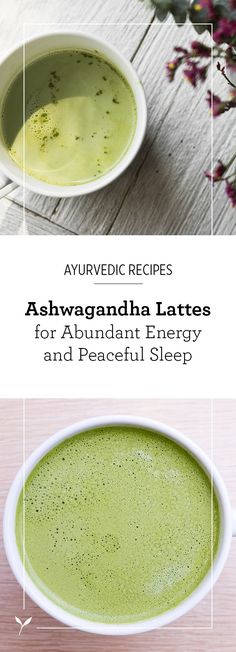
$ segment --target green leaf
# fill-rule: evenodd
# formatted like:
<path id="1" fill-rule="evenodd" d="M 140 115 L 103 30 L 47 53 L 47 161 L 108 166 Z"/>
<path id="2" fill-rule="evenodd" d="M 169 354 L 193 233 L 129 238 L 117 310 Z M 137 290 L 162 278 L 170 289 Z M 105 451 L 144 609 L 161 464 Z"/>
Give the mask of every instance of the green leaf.
<path id="1" fill-rule="evenodd" d="M 171 13 L 177 23 L 183 23 L 186 21 L 189 4 L 189 0 L 151 0 L 151 4 L 155 9 L 157 18 L 161 21 L 164 21 L 169 13 Z"/>
<path id="2" fill-rule="evenodd" d="M 179 24 L 185 23 L 188 15 L 189 4 L 190 0 L 146 0 L 146 3 L 152 6 L 155 10 L 156 16 L 160 22 L 164 22 L 170 13 L 173 16 L 176 23 L 181 23 Z"/>
<path id="3" fill-rule="evenodd" d="M 207 30 L 207 26 L 199 24 L 198 25 L 194 24 L 193 26 L 195 30 L 198 34 L 202 34 L 203 33 Z"/>
<path id="4" fill-rule="evenodd" d="M 177 23 L 185 23 L 185 22 L 187 18 L 189 5 L 189 0 L 179 0 L 175 1 L 172 1 L 172 6 L 171 11 L 173 15 L 176 22 Z"/>
<path id="5" fill-rule="evenodd" d="M 234 12 L 230 9 L 229 4 L 229 0 L 214 0 L 214 6 L 220 9 L 220 13 L 223 16 L 231 17 L 231 15 L 236 12 Z"/>
<path id="6" fill-rule="evenodd" d="M 162 22 L 165 20 L 168 14 L 171 10 L 172 0 L 151 0 L 151 4 L 154 8 L 156 13 L 157 18 Z"/>

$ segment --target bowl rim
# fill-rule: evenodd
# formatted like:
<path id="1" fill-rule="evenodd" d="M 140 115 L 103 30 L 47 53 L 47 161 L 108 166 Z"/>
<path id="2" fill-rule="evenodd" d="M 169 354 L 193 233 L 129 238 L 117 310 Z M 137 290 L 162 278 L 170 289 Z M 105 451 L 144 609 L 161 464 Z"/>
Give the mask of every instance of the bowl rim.
<path id="1" fill-rule="evenodd" d="M 9 157 L 9 161 L 3 162 L 0 156 L 0 167 L 5 175 L 10 178 L 19 185 L 24 187 L 28 190 L 46 196 L 61 198 L 72 197 L 78 197 L 84 195 L 91 194 L 107 186 L 118 178 L 127 168 L 132 162 L 136 156 L 143 142 L 147 126 L 147 104 L 143 86 L 141 81 L 135 69 L 130 61 L 109 41 L 99 36 L 79 30 L 72 29 L 70 30 L 58 30 L 45 32 L 20 42 L 17 46 L 9 49 L 2 58 L 0 62 L 0 66 L 4 66 L 8 59 L 15 55 L 28 45 L 45 41 L 50 38 L 66 37 L 83 38 L 87 39 L 96 46 L 101 47 L 101 51 L 111 63 L 113 63 L 124 77 L 131 88 L 134 97 L 137 115 L 135 130 L 131 141 L 124 155 L 108 172 L 94 180 L 82 184 L 68 185 L 59 185 L 49 184 L 34 177 L 26 173 Z M 125 70 L 129 72 L 130 77 L 128 80 Z M 45 54 L 50 51 L 50 46 L 45 50 Z M 109 56 L 104 50 L 109 50 Z M 112 59 L 113 55 L 117 61 Z M 6 149 L 6 159 L 8 157 Z M 60 49 L 59 43 L 57 48 Z"/>
<path id="2" fill-rule="evenodd" d="M 161 422 L 146 418 L 128 415 L 111 415 L 89 418 L 75 423 L 56 432 L 37 447 L 19 470 L 10 488 L 5 505 L 3 530 L 5 550 L 10 567 L 19 583 L 33 601 L 47 613 L 69 627 L 92 633 L 107 635 L 124 635 L 141 633 L 165 626 L 182 616 L 199 603 L 212 588 L 222 571 L 228 555 L 232 536 L 232 511 L 227 491 L 220 474 L 215 466 L 202 449 L 190 439 L 177 430 Z M 222 527 L 218 551 L 212 567 L 202 581 L 190 595 L 176 607 L 157 616 L 147 619 L 129 623 L 113 624 L 94 621 L 76 616 L 56 605 L 36 586 L 24 568 L 17 546 L 15 531 L 15 521 L 17 502 L 25 480 L 35 466 L 44 455 L 62 441 L 76 434 L 82 433 L 92 429 L 116 425 L 134 426 L 159 433 L 176 442 L 196 458 L 205 471 L 213 480 L 213 485 L 220 507 Z"/>

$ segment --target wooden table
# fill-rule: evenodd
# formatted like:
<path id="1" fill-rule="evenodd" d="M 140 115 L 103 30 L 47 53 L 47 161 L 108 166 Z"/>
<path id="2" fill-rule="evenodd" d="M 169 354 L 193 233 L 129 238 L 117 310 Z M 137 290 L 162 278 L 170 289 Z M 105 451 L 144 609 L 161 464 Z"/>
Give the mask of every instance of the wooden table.
<path id="1" fill-rule="evenodd" d="M 34 2 L 26 0 L 2 0 L 0 11 L 0 34 L 1 54 L 22 39 L 24 22 L 27 38 L 39 32 L 56 29 L 58 24 L 69 23 L 66 28 L 77 27 L 102 36 L 118 47 L 122 53 L 132 61 L 144 85 L 148 104 L 148 127 L 145 142 L 137 158 L 123 176 L 108 188 L 86 197 L 75 199 L 44 198 L 26 191 L 25 201 L 26 209 L 23 217 L 22 205 L 23 201 L 22 190 L 18 188 L 0 200 L 0 234 L 53 234 L 57 235 L 86 234 L 178 234 L 205 235 L 211 233 L 211 189 L 202 172 L 210 167 L 211 135 L 211 122 L 204 98 L 210 81 L 197 92 L 179 75 L 172 85 L 168 83 L 165 74 L 165 63 L 172 58 L 172 49 L 175 44 L 187 45 L 197 36 L 191 24 L 178 29 L 174 24 L 158 25 L 151 7 L 138 0 L 57 0 Z M 217 185 L 214 201 L 214 234 L 236 234 L 236 213 L 227 200 L 222 185 Z M 234 111 L 214 121 L 214 148 L 215 160 L 226 153 L 226 161 L 233 151 L 235 128 Z M 227 91 L 219 73 L 215 72 L 215 92 L 222 88 L 225 95 Z M 1 176 L 0 187 L 6 185 L 6 179 Z"/>
<path id="2" fill-rule="evenodd" d="M 0 647 L 1 652 L 29 652 L 39 650 L 43 652 L 74 652 L 78 650 L 85 652 L 144 652 L 190 652 L 231 652 L 235 652 L 236 630 L 235 610 L 236 606 L 236 545 L 234 540 L 226 566 L 214 590 L 213 598 L 214 616 L 213 629 L 210 629 L 210 596 L 183 618 L 173 623 L 173 629 L 168 628 L 136 636 L 124 637 L 108 637 L 92 635 L 69 629 L 54 629 L 61 625 L 48 616 L 26 597 L 26 610 L 22 610 L 22 591 L 14 578 L 6 560 L 2 545 L 0 557 L 1 583 L 0 611 L 1 615 L 0 626 L 1 630 Z M 112 413 L 148 416 L 176 427 L 192 438 L 209 454 L 211 450 L 211 403 L 206 400 L 106 400 L 33 400 L 26 402 L 26 455 L 56 430 L 86 417 Z M 9 486 L 22 462 L 22 402 L 17 400 L 1 400 L 0 405 L 0 435 L 2 467 L 1 472 L 1 507 L 3 507 Z M 215 401 L 213 408 L 214 426 L 214 460 L 226 483 L 233 504 L 236 505 L 236 483 L 235 466 L 236 462 L 235 441 L 236 401 Z M 24 620 L 28 617 L 32 617 L 32 623 L 18 637 L 18 626 L 15 622 L 15 615 Z"/>

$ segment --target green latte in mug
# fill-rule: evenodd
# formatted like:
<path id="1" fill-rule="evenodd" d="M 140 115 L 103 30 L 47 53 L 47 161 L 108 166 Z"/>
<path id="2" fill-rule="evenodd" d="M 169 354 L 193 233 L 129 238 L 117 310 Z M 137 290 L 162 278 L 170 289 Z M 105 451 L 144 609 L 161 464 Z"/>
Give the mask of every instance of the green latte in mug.
<path id="1" fill-rule="evenodd" d="M 132 141 L 136 126 L 136 104 L 132 90 L 122 73 L 105 58 L 96 51 L 66 49 L 52 52 L 38 58 L 25 68 L 25 99 L 23 103 L 23 91 L 24 85 L 22 72 L 14 79 L 4 99 L 2 111 L 2 129 L 4 140 L 10 155 L 16 164 L 23 169 L 25 164 L 26 173 L 49 184 L 58 185 L 76 185 L 93 181 L 113 169 L 126 153 Z"/>
<path id="2" fill-rule="evenodd" d="M 196 589 L 211 567 L 212 558 L 216 553 L 219 540 L 220 520 L 218 502 L 211 489 L 210 480 L 194 458 L 180 446 L 162 435 L 132 426 L 107 426 L 70 437 L 58 445 L 42 458 L 27 479 L 25 486 L 25 547 L 26 569 L 33 581 L 44 594 L 63 609 L 85 619 L 106 623 L 129 623 L 154 617 L 178 605 Z M 16 523 L 17 543 L 23 557 L 22 523 L 23 515 L 23 494 L 17 504 Z"/>

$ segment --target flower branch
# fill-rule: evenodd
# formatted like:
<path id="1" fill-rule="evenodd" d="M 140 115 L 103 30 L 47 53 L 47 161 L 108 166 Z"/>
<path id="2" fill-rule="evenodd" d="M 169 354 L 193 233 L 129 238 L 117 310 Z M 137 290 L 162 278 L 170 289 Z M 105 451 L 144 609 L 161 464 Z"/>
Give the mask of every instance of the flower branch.
<path id="1" fill-rule="evenodd" d="M 216 67 L 226 82 L 229 91 L 227 99 L 222 99 L 208 89 L 206 100 L 211 113 L 215 118 L 236 108 L 236 85 L 231 78 L 231 74 L 236 73 L 236 0 L 150 0 L 160 21 L 166 20 L 168 14 L 172 14 L 177 23 L 184 23 L 187 18 L 192 22 L 195 29 L 199 34 L 207 30 L 212 35 L 213 41 L 211 47 L 198 40 L 193 41 L 189 49 L 175 46 L 173 59 L 166 64 L 166 71 L 169 82 L 173 82 L 178 70 L 182 70 L 183 77 L 195 88 L 205 81 L 212 64 L 217 60 Z M 236 207 L 236 151 L 227 164 L 219 160 L 213 170 L 204 172 L 205 176 L 213 183 L 224 182 L 226 193 L 233 207 Z"/>

